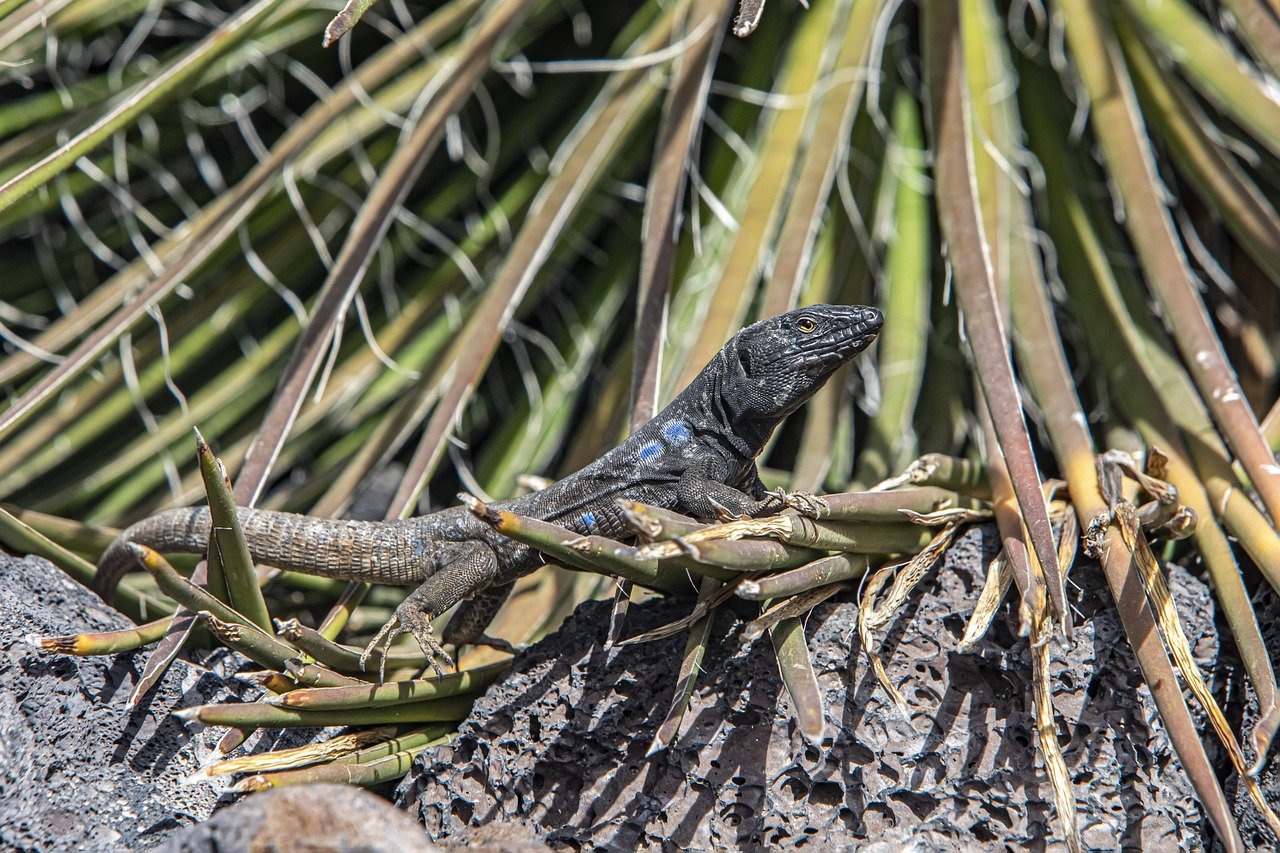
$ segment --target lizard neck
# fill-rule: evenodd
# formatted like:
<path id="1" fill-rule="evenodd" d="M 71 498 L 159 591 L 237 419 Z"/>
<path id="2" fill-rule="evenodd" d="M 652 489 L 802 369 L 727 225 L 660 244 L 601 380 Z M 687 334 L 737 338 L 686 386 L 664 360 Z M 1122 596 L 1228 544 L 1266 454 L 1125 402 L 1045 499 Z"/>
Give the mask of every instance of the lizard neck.
<path id="1" fill-rule="evenodd" d="M 785 415 L 754 412 L 753 397 L 741 382 L 741 368 L 734 353 L 727 348 L 720 352 L 670 405 L 667 409 L 681 412 L 683 417 L 696 419 L 701 428 L 717 435 L 725 446 L 731 449 L 745 461 L 755 458 L 761 451 Z"/>

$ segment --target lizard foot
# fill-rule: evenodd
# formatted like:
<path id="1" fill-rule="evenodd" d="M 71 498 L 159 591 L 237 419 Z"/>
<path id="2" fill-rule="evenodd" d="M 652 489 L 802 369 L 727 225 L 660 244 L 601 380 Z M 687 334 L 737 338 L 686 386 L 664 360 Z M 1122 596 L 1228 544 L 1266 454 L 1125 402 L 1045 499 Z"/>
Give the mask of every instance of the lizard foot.
<path id="1" fill-rule="evenodd" d="M 829 513 L 830 505 L 824 497 L 802 492 L 791 492 L 781 489 L 766 491 L 767 497 L 777 502 L 778 508 L 789 508 L 808 518 L 817 519 Z"/>
<path id="2" fill-rule="evenodd" d="M 471 643 L 474 645 L 483 645 L 497 650 L 503 652 L 515 655 L 527 648 L 527 644 L 514 644 L 500 637 L 493 637 L 486 634 L 482 634 Z"/>
<path id="3" fill-rule="evenodd" d="M 448 653 L 435 638 L 431 615 L 418 608 L 409 598 L 396 609 L 390 620 L 383 626 L 361 654 L 360 665 L 362 670 L 366 669 L 368 660 L 375 652 L 380 653 L 379 683 L 385 683 L 385 667 L 391 644 L 401 634 L 412 633 L 438 677 L 446 675 L 439 662 L 441 658 L 456 670 L 456 664 Z"/>

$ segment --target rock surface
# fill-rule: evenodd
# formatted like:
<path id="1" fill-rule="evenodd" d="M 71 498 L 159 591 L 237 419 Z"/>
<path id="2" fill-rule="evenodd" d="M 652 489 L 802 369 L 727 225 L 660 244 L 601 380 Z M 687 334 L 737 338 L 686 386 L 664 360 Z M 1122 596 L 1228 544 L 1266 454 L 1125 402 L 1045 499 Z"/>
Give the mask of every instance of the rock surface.
<path id="1" fill-rule="evenodd" d="M 145 654 L 84 658 L 46 654 L 30 644 L 26 638 L 125 628 L 132 623 L 43 559 L 17 559 L 0 552 L 0 753 L 0 848 L 123 850 L 148 846 L 176 827 L 208 817 L 219 797 L 219 786 L 182 784 L 216 744 L 216 731 L 192 735 L 169 713 L 175 709 L 232 698 L 237 683 L 182 661 L 175 662 L 158 689 L 131 714 L 123 708 L 145 663 Z M 232 664 L 228 653 L 214 653 L 210 664 Z"/>
<path id="2" fill-rule="evenodd" d="M 175 833 L 154 849 L 154 853 L 215 853 L 219 851 L 254 851 L 260 853 L 275 851 L 360 851 L 364 853 L 429 853 L 442 849 L 427 842 L 418 823 L 403 811 L 395 808 L 385 800 L 358 787 L 334 784 L 316 784 L 270 790 L 251 795 L 214 815 L 210 820 Z"/>
<path id="3" fill-rule="evenodd" d="M 1253 850 L 1280 849 L 1280 840 L 1271 829 L 1262 813 L 1236 778 L 1228 778 L 1225 788 L 1233 794 L 1233 809 L 1243 841 Z M 1280 598 L 1270 586 L 1264 583 L 1252 600 L 1263 640 L 1273 662 L 1280 662 Z M 1246 734 L 1242 743 L 1248 763 L 1252 764 L 1257 759 L 1250 735 L 1259 721 L 1259 705 L 1252 687 L 1243 673 L 1243 665 L 1235 668 L 1232 678 L 1235 694 L 1244 696 L 1243 730 Z M 1280 804 L 1280 750 L 1274 742 L 1258 779 L 1263 796 L 1269 804 Z"/>
<path id="4" fill-rule="evenodd" d="M 669 706 L 683 637 L 605 652 L 599 645 L 609 606 L 589 602 L 562 630 L 518 659 L 515 670 L 477 704 L 455 744 L 426 753 L 397 794 L 436 842 L 531 850 L 545 843 L 585 848 L 678 846 L 704 849 L 818 846 L 872 849 L 1060 846 L 1048 783 L 1034 746 L 1027 652 L 1007 603 L 984 641 L 971 655 L 952 652 L 978 591 L 995 538 L 981 530 L 965 535 L 881 639 L 881 655 L 911 707 L 905 715 L 892 707 L 870 674 L 853 629 L 854 608 L 849 602 L 821 605 L 808 620 L 809 643 L 827 707 L 827 738 L 820 749 L 807 746 L 799 736 L 767 641 L 743 649 L 737 640 L 750 608 L 720 611 L 697 689 L 674 748 L 649 759 L 644 755 Z M 147 703 L 130 716 L 122 709 L 146 655 L 75 659 L 42 654 L 25 637 L 124 627 L 128 622 L 45 561 L 0 557 L 0 793 L 0 847 L 136 849 L 159 843 L 170 849 L 236 849 L 244 833 L 315 806 L 316 798 L 249 799 L 204 827 L 175 835 L 174 829 L 209 817 L 218 801 L 218 787 L 181 784 L 212 750 L 217 732 L 192 735 L 168 714 L 173 709 L 233 698 L 251 687 L 179 661 Z M 1071 578 L 1077 641 L 1055 656 L 1056 708 L 1086 842 L 1089 846 L 1204 849 L 1201 815 L 1138 676 L 1098 568 L 1082 564 Z M 1213 601 L 1204 585 L 1174 566 L 1169 579 L 1196 654 L 1206 669 L 1218 664 Z M 633 608 L 629 630 L 639 633 L 683 616 L 689 601 L 659 601 Z M 236 664 L 232 655 L 217 652 L 210 659 L 225 676 Z M 373 811 L 375 806 L 331 805 L 329 813 Z M 294 745 L 308 733 L 288 733 L 278 745 Z"/>
<path id="5" fill-rule="evenodd" d="M 432 839 L 448 843 L 491 821 L 529 821 L 550 843 L 589 849 L 673 846 L 696 849 L 790 848 L 949 849 L 1061 847 L 1049 785 L 1035 746 L 1028 651 L 1008 602 L 974 653 L 953 652 L 982 583 L 985 564 L 996 544 L 992 531 L 982 528 L 963 536 L 940 570 L 927 577 L 883 639 L 880 653 L 911 709 L 905 714 L 892 707 L 871 675 L 853 629 L 855 608 L 848 602 L 821 605 L 808 620 L 809 645 L 827 707 L 827 740 L 819 750 L 798 736 L 767 640 L 743 650 L 737 640 L 747 610 L 719 612 L 700 678 L 676 745 L 662 754 L 645 757 L 656 728 L 667 713 L 682 652 L 683 636 L 605 653 L 600 646 L 609 604 L 585 603 L 563 629 L 517 660 L 515 670 L 478 702 L 456 741 L 423 755 L 397 792 L 398 801 L 420 814 Z M 1128 649 L 1099 568 L 1082 564 L 1071 577 L 1078 629 L 1073 647 L 1056 650 L 1054 668 L 1061 739 L 1073 780 L 1085 843 L 1090 847 L 1203 850 L 1201 815 Z M 1205 586 L 1174 566 L 1169 579 L 1193 647 L 1205 666 L 1217 662 L 1212 597 Z M 628 630 L 639 633 L 685 615 L 689 602 L 659 601 L 632 608 Z"/>

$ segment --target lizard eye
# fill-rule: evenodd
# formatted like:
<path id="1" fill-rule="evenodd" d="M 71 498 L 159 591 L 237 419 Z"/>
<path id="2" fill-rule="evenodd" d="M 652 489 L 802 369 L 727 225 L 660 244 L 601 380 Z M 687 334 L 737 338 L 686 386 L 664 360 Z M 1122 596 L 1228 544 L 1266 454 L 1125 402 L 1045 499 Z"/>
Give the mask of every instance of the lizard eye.
<path id="1" fill-rule="evenodd" d="M 811 333 L 816 330 L 816 323 L 809 317 L 805 316 L 798 319 L 796 326 L 801 332 L 806 334 Z"/>

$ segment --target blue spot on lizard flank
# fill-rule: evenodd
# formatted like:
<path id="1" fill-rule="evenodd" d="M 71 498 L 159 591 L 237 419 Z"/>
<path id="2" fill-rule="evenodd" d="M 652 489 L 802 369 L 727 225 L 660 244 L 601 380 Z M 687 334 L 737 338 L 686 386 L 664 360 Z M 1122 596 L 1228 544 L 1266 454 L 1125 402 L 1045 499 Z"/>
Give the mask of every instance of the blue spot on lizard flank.
<path id="1" fill-rule="evenodd" d="M 662 430 L 662 435 L 670 442 L 676 445 L 681 444 L 689 440 L 692 435 L 689 427 L 687 423 L 681 420 L 672 422 L 665 425 Z"/>
<path id="2" fill-rule="evenodd" d="M 594 526 L 596 521 L 596 516 L 594 512 L 585 512 L 578 517 L 579 524 L 588 529 Z"/>
<path id="3" fill-rule="evenodd" d="M 656 441 L 650 441 L 640 447 L 638 455 L 642 461 L 650 461 L 658 457 L 662 451 L 662 445 Z"/>

